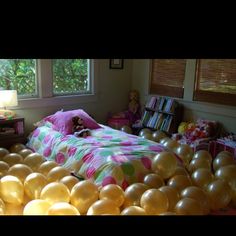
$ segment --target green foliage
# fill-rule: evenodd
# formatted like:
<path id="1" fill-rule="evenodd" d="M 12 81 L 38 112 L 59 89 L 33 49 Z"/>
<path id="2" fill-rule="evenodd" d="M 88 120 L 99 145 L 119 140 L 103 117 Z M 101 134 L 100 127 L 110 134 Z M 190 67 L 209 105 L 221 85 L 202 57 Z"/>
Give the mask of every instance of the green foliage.
<path id="1" fill-rule="evenodd" d="M 20 95 L 35 95 L 36 93 L 36 86 L 35 73 L 36 61 L 32 59 L 0 59 L 0 87 L 6 89 L 12 89 L 17 90 L 19 96 Z"/>
<path id="2" fill-rule="evenodd" d="M 88 87 L 88 60 L 86 59 L 56 59 L 54 60 L 53 61 L 53 76 L 54 76 L 53 80 L 54 94 L 64 94 L 66 93 L 71 94 L 81 92 L 87 92 L 89 88 Z"/>

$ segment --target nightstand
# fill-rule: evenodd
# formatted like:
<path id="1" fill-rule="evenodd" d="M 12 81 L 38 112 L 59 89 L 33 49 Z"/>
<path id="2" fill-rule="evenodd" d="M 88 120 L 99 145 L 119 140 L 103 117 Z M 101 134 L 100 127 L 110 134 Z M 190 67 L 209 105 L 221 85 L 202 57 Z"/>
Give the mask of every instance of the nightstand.
<path id="1" fill-rule="evenodd" d="M 25 133 L 25 129 L 24 118 L 18 117 L 15 118 L 7 120 L 3 119 L 0 119 L 0 147 L 8 148 L 12 145 L 16 143 L 23 143 L 23 145 L 26 141 Z"/>

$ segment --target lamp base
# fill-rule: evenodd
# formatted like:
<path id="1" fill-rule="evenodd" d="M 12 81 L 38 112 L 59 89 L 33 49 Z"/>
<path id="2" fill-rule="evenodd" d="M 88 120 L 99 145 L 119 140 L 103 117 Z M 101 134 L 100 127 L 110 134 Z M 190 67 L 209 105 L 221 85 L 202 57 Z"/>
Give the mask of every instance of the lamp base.
<path id="1" fill-rule="evenodd" d="M 11 119 L 15 117 L 16 117 L 16 113 L 13 111 L 4 109 L 0 109 L 0 119 Z"/>

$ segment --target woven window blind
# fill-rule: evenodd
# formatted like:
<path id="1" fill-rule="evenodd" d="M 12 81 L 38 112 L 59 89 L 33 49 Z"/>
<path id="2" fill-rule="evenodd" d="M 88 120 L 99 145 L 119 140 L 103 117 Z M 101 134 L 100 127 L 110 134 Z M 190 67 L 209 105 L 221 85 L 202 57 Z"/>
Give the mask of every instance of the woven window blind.
<path id="1" fill-rule="evenodd" d="M 152 61 L 151 72 L 151 77 L 149 91 L 150 93 L 155 94 L 166 96 L 176 97 L 181 98 L 183 97 L 184 87 L 185 68 L 186 66 L 186 59 L 153 59 Z"/>
<path id="2" fill-rule="evenodd" d="M 197 66 L 195 83 L 194 100 L 201 101 L 216 103 L 230 105 L 236 105 L 236 59 L 202 59 L 197 61 Z"/>

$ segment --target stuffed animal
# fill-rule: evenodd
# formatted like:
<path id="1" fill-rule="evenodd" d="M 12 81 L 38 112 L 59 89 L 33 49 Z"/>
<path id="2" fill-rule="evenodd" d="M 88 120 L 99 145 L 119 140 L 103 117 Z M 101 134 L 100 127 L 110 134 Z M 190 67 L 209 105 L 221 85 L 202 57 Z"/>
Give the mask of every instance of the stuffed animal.
<path id="1" fill-rule="evenodd" d="M 72 130 L 75 136 L 80 137 L 84 137 L 84 138 L 88 136 L 90 136 L 90 130 L 86 127 L 85 127 L 83 123 L 83 119 L 81 117 L 77 116 L 76 116 L 72 118 L 73 125 L 73 129 Z"/>

